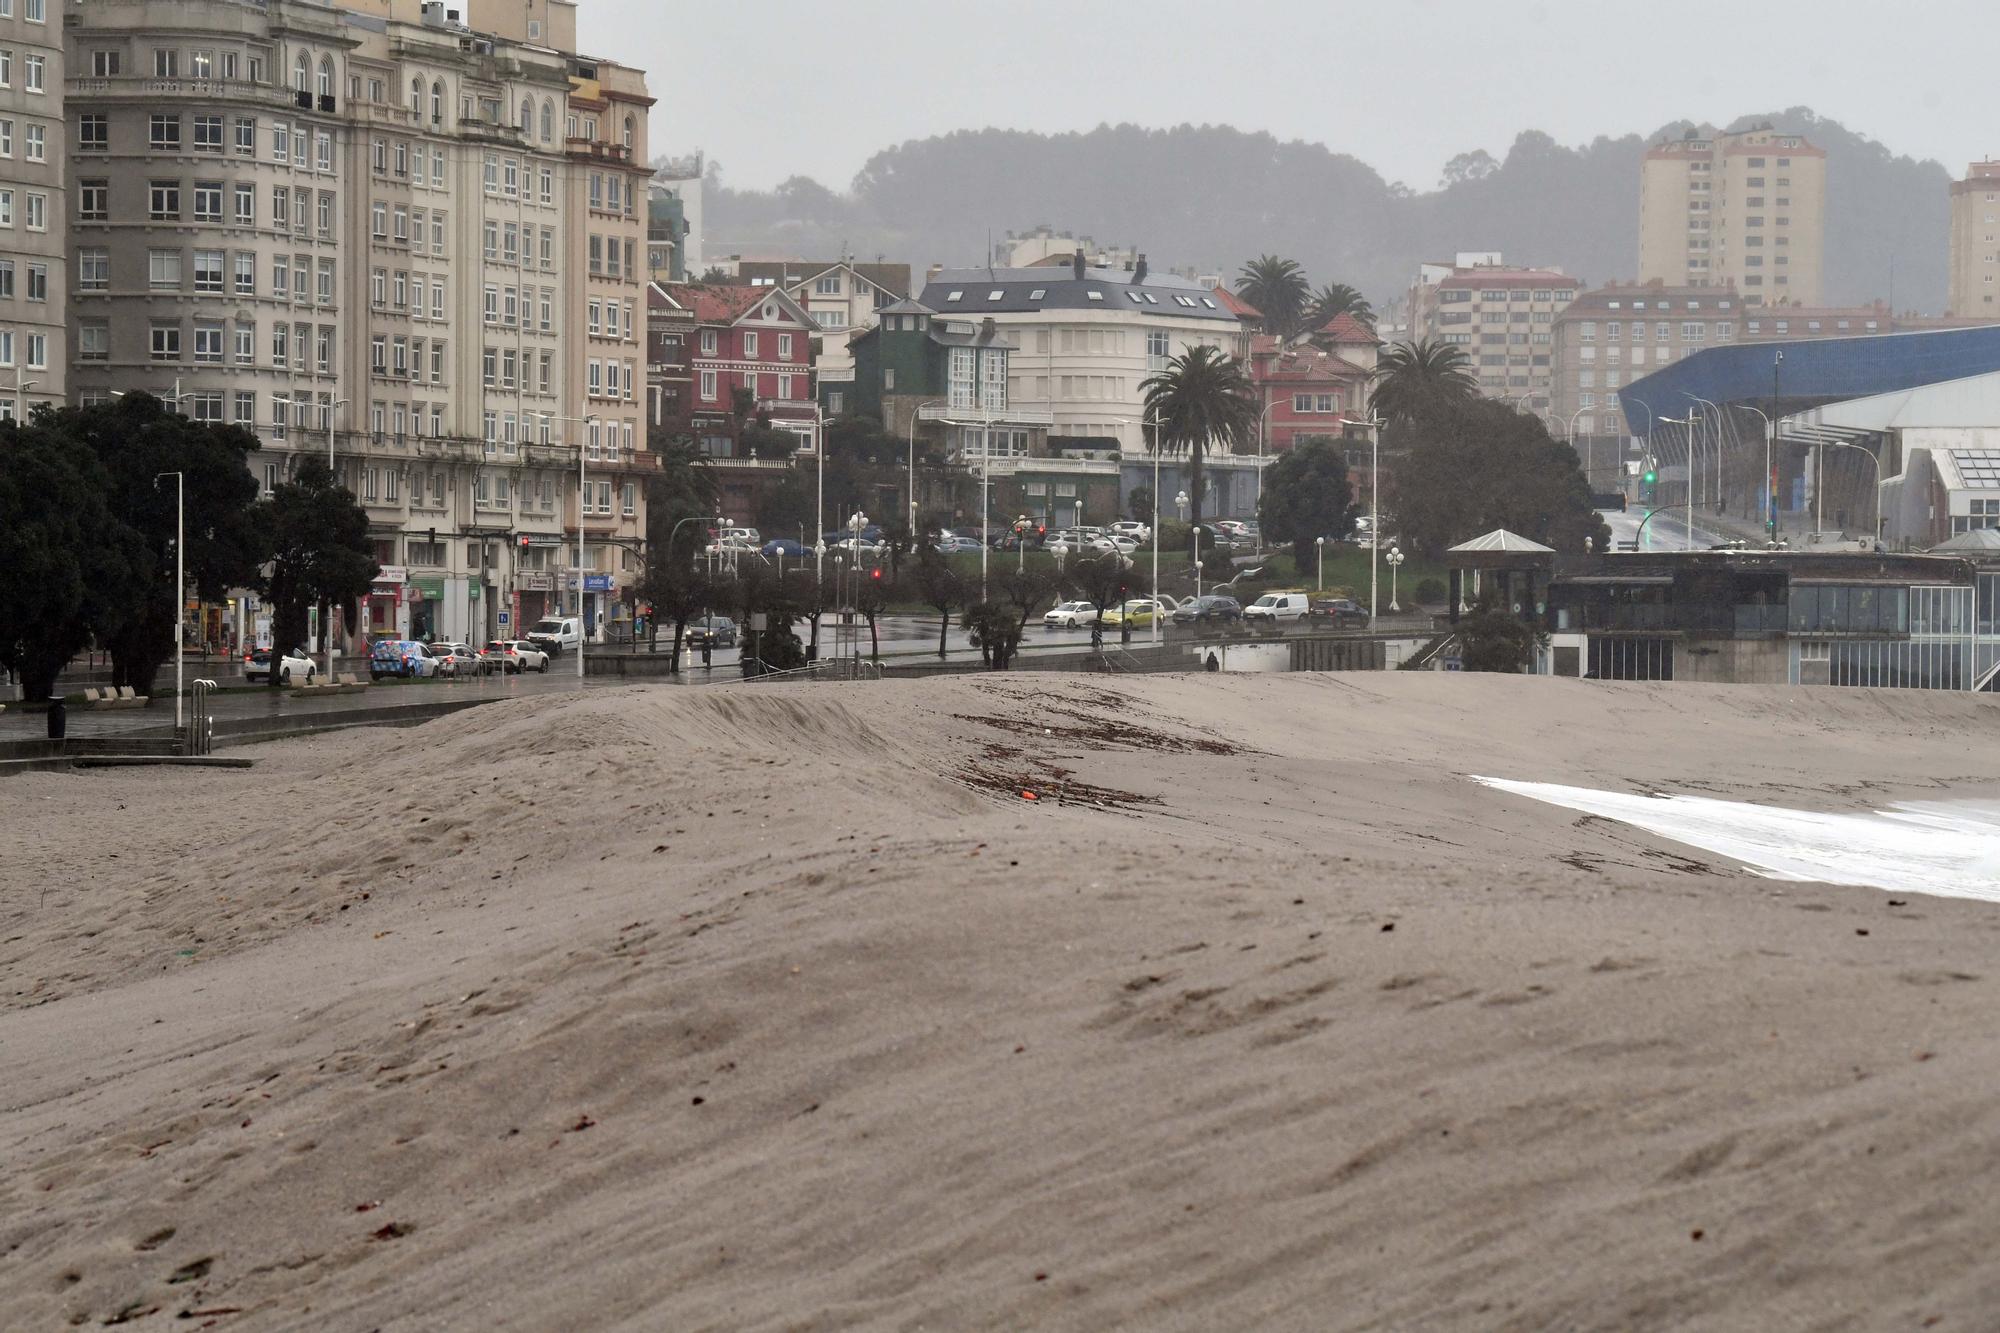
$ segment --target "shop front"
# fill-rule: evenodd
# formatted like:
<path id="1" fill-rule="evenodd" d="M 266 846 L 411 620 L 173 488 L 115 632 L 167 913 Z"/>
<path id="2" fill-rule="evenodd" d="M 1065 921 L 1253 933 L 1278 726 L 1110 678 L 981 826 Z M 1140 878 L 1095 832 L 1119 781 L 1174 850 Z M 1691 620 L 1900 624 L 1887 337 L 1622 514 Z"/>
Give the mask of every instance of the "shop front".
<path id="1" fill-rule="evenodd" d="M 445 580 L 441 577 L 413 577 L 405 587 L 408 610 L 409 637 L 426 642 L 439 642 L 448 640 L 447 628 L 443 623 Z"/>
<path id="2" fill-rule="evenodd" d="M 364 600 L 363 622 L 367 636 L 370 640 L 384 638 L 405 639 L 411 637 L 409 607 L 404 594 L 409 575 L 407 568 L 400 566 L 382 566 L 375 578 L 370 591 Z"/>
<path id="3" fill-rule="evenodd" d="M 524 571 L 516 576 L 519 624 L 524 627 L 554 612 L 555 576 L 547 571 Z"/>

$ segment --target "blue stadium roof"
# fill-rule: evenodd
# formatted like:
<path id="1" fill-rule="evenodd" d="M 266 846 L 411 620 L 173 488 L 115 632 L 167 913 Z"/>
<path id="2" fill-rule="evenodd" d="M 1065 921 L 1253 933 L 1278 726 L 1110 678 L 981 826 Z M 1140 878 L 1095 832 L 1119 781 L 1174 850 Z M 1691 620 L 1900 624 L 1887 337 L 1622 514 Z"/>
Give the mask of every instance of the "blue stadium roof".
<path id="1" fill-rule="evenodd" d="M 1791 413 L 1822 404 L 2000 371 L 2000 324 L 1974 327 L 1839 338 L 1740 343 L 1711 347 L 1632 382 L 1618 392 L 1629 423 L 1687 414 L 1691 395 L 1719 404 L 1743 402 L 1763 409 L 1775 397 L 1781 412 Z"/>

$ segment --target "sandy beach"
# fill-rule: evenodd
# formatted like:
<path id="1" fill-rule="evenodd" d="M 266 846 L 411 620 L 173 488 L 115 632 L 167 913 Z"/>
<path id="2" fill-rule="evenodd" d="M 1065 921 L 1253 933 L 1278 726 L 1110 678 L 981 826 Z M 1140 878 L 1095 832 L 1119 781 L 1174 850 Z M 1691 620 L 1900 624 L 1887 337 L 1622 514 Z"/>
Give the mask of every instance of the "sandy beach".
<path id="1" fill-rule="evenodd" d="M 2000 703 L 1973 695 L 1374 674 L 1109 678 L 1021 674 L 843 685 L 608 690 L 495 704 L 408 731 L 363 731 L 249 748 L 253 771 L 26 774 L 0 788 L 0 1328 L 489 1329 L 1984 1329 L 2000 1309 L 1999 1202 L 1979 1185 L 2000 1160 L 2000 905 L 1771 879 L 1657 836 L 1478 785 L 1469 774 L 1841 810 L 2000 792 Z"/>

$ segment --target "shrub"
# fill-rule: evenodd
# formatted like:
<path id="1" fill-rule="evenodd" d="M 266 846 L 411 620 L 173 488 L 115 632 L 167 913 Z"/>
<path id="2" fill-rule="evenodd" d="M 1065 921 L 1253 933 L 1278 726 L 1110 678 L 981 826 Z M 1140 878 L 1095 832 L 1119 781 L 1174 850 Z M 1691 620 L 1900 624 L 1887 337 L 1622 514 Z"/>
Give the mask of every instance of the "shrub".
<path id="1" fill-rule="evenodd" d="M 1449 595 L 1447 585 L 1441 580 L 1434 578 L 1426 578 L 1419 582 L 1415 591 L 1415 601 L 1421 605 L 1436 605 L 1445 603 Z"/>

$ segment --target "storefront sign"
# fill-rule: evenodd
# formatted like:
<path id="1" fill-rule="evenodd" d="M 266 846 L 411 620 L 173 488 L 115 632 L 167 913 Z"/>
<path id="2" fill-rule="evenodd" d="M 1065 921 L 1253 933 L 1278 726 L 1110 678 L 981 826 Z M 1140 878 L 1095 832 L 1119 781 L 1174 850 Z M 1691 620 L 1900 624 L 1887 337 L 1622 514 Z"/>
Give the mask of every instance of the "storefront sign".
<path id="1" fill-rule="evenodd" d="M 414 604 L 420 604 L 429 601 L 441 601 L 443 597 L 443 578 L 419 578 L 411 581 L 409 588 L 409 600 Z"/>
<path id="2" fill-rule="evenodd" d="M 547 573 L 524 572 L 516 576 L 518 588 L 523 591 L 539 591 L 544 592 L 552 590 L 554 586 L 553 576 Z"/>
<path id="3" fill-rule="evenodd" d="M 374 581 L 378 584 L 402 584 L 408 582 L 408 572 L 407 567 L 395 566 L 382 566 Z"/>
<path id="4" fill-rule="evenodd" d="M 585 574 L 585 590 L 593 592 L 608 592 L 612 590 L 613 582 L 612 576 L 608 574 Z"/>

